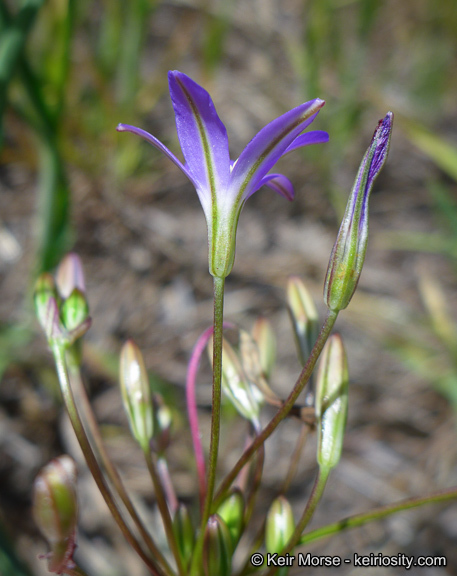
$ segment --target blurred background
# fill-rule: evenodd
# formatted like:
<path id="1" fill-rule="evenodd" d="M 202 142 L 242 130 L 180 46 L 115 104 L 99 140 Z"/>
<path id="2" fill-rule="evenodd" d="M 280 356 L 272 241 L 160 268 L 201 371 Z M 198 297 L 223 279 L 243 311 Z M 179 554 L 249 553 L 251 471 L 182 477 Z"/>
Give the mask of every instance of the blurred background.
<path id="1" fill-rule="evenodd" d="M 92 576 L 140 576 L 146 573 L 122 539 L 86 471 L 62 407 L 52 361 L 30 306 L 34 280 L 40 271 L 52 270 L 70 248 L 82 256 L 94 326 L 86 337 L 85 366 L 87 382 L 109 451 L 151 522 L 155 522 L 148 477 L 127 430 L 117 386 L 117 356 L 124 339 L 133 337 L 142 349 L 153 378 L 175 411 L 171 466 L 178 496 L 188 502 L 196 492 L 183 400 L 186 365 L 197 336 L 212 322 L 212 282 L 207 270 L 206 224 L 195 191 L 172 163 L 138 138 L 114 130 L 119 122 L 135 124 L 153 133 L 180 156 L 167 82 L 168 69 L 184 71 L 209 91 L 228 131 L 233 159 L 264 124 L 304 101 L 320 96 L 327 101 L 312 128 L 328 130 L 331 142 L 289 154 L 277 167 L 293 181 L 297 198 L 290 204 L 266 188 L 249 200 L 240 218 L 236 263 L 227 283 L 226 318 L 249 330 L 260 313 L 271 321 L 278 337 L 278 363 L 273 376 L 273 388 L 285 397 L 300 370 L 284 300 L 288 275 L 303 276 L 323 316 L 322 286 L 330 253 L 357 169 L 378 120 L 390 109 L 396 114 L 390 156 L 371 198 L 369 248 L 357 294 L 336 324 L 347 346 L 351 378 L 349 419 L 343 459 L 333 474 L 312 527 L 373 507 L 457 484 L 457 105 L 457 5 L 454 0 L 161 0 L 0 0 L 0 575 L 45 575 L 45 562 L 36 557 L 47 550 L 30 517 L 31 486 L 38 469 L 52 457 L 67 451 L 79 462 L 81 518 L 79 559 Z M 434 554 L 447 556 L 448 568 L 420 570 L 426 576 L 457 573 L 457 504 L 415 510 L 311 546 L 315 554 Z M 259 518 L 276 494 L 300 429 L 296 421 L 286 421 L 269 444 Z M 315 444 L 311 438 L 288 494 L 299 517 L 315 474 Z M 236 416 L 228 412 L 223 426 L 221 472 L 228 470 L 243 447 L 245 429 L 232 426 Z M 209 422 L 210 370 L 204 359 L 198 393 L 204 427 Z M 385 576 L 401 572 L 377 567 L 364 573 Z M 338 573 L 351 575 L 355 568 L 345 565 Z"/>

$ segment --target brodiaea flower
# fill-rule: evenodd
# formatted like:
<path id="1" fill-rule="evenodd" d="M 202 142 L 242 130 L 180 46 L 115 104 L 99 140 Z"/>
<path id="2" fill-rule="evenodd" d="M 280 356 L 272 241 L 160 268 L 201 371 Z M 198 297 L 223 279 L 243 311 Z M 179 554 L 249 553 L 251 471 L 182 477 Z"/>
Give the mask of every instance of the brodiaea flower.
<path id="1" fill-rule="evenodd" d="M 239 216 L 245 200 L 265 184 L 291 201 L 294 193 L 292 184 L 284 175 L 269 173 L 281 156 L 299 147 L 328 141 L 328 133 L 321 131 L 314 131 L 302 134 L 315 118 L 324 101 L 316 99 L 298 106 L 271 122 L 254 137 L 235 162 L 230 161 L 227 133 L 224 125 L 219 118 L 209 94 L 189 77 L 177 71 L 170 71 L 168 76 L 170 93 L 175 114 L 178 135 L 185 160 L 185 165 L 167 148 L 153 136 L 139 128 L 123 124 L 118 125 L 118 131 L 130 131 L 142 137 L 165 154 L 175 163 L 194 185 L 203 208 L 208 226 L 209 270 L 213 276 L 223 278 L 229 274 L 234 263 L 236 230 Z"/>

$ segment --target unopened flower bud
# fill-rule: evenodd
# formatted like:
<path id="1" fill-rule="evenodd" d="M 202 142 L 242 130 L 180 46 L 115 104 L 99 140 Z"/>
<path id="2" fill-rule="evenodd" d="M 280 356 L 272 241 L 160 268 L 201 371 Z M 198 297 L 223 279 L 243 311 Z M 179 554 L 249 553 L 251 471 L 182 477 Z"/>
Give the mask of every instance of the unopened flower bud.
<path id="1" fill-rule="evenodd" d="M 276 360 L 276 338 L 270 322 L 265 318 L 261 317 L 256 320 L 252 330 L 252 336 L 258 347 L 260 358 L 260 365 L 261 365 L 264 377 L 268 380 L 271 376 Z"/>
<path id="2" fill-rule="evenodd" d="M 76 466 L 74 462 L 69 456 L 64 455 L 53 460 L 41 470 L 34 482 L 33 511 L 35 522 L 51 547 L 49 558 L 49 571 L 61 573 L 72 557 L 75 546 L 75 534 L 77 518 L 76 479 Z"/>
<path id="3" fill-rule="evenodd" d="M 37 317 L 43 329 L 50 344 L 56 339 L 63 337 L 65 330 L 61 323 L 60 318 L 58 304 L 58 296 L 54 281 L 51 275 L 47 273 L 43 273 L 38 278 L 35 285 L 34 298 L 35 309 Z"/>
<path id="4" fill-rule="evenodd" d="M 259 426 L 259 405 L 251 386 L 235 351 L 231 345 L 224 339 L 223 341 L 222 360 L 222 387 L 226 395 L 232 404 L 241 415 L 252 423 L 257 429 Z M 212 352 L 213 342 L 211 338 L 208 345 L 208 352 L 212 363 Z"/>
<path id="5" fill-rule="evenodd" d="M 195 534 L 191 519 L 187 508 L 184 504 L 180 503 L 173 519 L 173 529 L 183 566 L 187 570 L 191 561 L 195 539 Z"/>
<path id="6" fill-rule="evenodd" d="M 57 287 L 62 298 L 67 299 L 76 288 L 83 294 L 86 292 L 84 275 L 81 261 L 78 255 L 74 253 L 68 253 L 63 259 L 59 265 L 56 276 Z"/>
<path id="7" fill-rule="evenodd" d="M 205 530 L 203 556 L 203 564 L 205 576 L 229 576 L 231 572 L 232 551 L 231 540 L 231 536 L 228 527 L 218 514 L 213 514 L 209 519 Z"/>
<path id="8" fill-rule="evenodd" d="M 273 554 L 277 553 L 280 554 L 288 542 L 294 532 L 295 524 L 292 509 L 287 499 L 283 496 L 279 496 L 272 504 L 267 515 L 265 531 L 265 544 L 267 552 Z"/>
<path id="9" fill-rule="evenodd" d="M 239 356 L 244 373 L 251 387 L 251 391 L 255 399 L 259 405 L 263 404 L 266 398 L 277 400 L 276 396 L 269 386 L 265 376 L 261 362 L 260 354 L 258 346 L 251 334 L 244 330 L 239 330 Z"/>
<path id="10" fill-rule="evenodd" d="M 324 298 L 329 310 L 338 311 L 347 307 L 356 289 L 362 269 L 366 253 L 368 234 L 368 201 L 373 184 L 387 159 L 394 115 L 390 112 L 380 121 L 360 166 L 333 249 L 331 254 L 324 286 Z"/>
<path id="11" fill-rule="evenodd" d="M 317 378 L 315 411 L 318 422 L 318 437 L 317 460 L 321 469 L 328 472 L 338 464 L 341 455 L 348 410 L 348 370 L 346 354 L 342 340 L 338 334 L 334 334 L 328 340 L 322 353 Z"/>
<path id="12" fill-rule="evenodd" d="M 86 325 L 89 315 L 89 310 L 87 301 L 85 295 L 76 287 L 67 298 L 63 302 L 61 306 L 61 317 L 66 329 L 71 332 L 80 328 L 82 324 Z"/>
<path id="13" fill-rule="evenodd" d="M 222 503 L 217 510 L 217 514 L 220 516 L 227 526 L 231 536 L 232 548 L 234 550 L 241 536 L 244 525 L 244 498 L 242 493 L 239 489 L 235 488 L 227 498 Z"/>
<path id="14" fill-rule="evenodd" d="M 124 407 L 126 411 L 132 433 L 135 438 L 143 450 L 149 450 L 149 443 L 152 437 L 154 428 L 153 421 L 153 408 L 151 391 L 149 381 L 142 354 L 138 347 L 132 340 L 128 340 L 124 345 L 121 351 L 120 360 L 120 383 Z"/>
<path id="15" fill-rule="evenodd" d="M 305 364 L 313 347 L 318 334 L 319 327 L 318 323 L 319 319 L 317 310 L 312 297 L 304 282 L 299 277 L 293 276 L 289 278 L 287 286 L 287 301 L 289 314 L 292 322 L 298 355 L 302 365 Z"/>

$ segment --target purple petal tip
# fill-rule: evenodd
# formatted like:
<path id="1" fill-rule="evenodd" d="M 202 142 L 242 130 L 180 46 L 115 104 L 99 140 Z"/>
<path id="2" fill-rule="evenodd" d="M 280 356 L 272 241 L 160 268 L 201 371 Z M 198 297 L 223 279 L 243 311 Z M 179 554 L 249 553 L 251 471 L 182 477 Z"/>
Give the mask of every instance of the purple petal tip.
<path id="1" fill-rule="evenodd" d="M 121 123 L 119 123 L 116 128 L 117 131 L 120 132 L 125 131 L 125 125 Z"/>
<path id="2" fill-rule="evenodd" d="M 392 112 L 388 112 L 384 118 L 380 120 L 373 136 L 372 142 L 375 146 L 375 150 L 370 169 L 369 176 L 369 181 L 376 177 L 383 166 L 387 157 L 389 148 L 394 116 Z"/>

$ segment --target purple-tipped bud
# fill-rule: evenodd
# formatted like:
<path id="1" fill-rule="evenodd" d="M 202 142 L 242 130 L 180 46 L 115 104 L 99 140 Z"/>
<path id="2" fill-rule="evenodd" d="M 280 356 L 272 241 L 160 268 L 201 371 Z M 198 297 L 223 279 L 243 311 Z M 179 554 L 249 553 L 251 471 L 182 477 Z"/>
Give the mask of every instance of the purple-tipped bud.
<path id="1" fill-rule="evenodd" d="M 288 542 L 294 531 L 295 525 L 292 509 L 289 503 L 285 497 L 279 496 L 272 504 L 267 515 L 265 531 L 265 544 L 267 552 L 273 554 L 281 552 Z"/>
<path id="2" fill-rule="evenodd" d="M 231 571 L 232 555 L 231 536 L 228 527 L 218 514 L 215 514 L 210 517 L 206 526 L 204 538 L 203 560 L 203 564 L 205 576 L 230 576 Z"/>
<path id="3" fill-rule="evenodd" d="M 68 253 L 63 259 L 59 265 L 56 276 L 57 287 L 62 298 L 64 299 L 68 298 L 75 289 L 79 290 L 83 294 L 86 292 L 84 275 L 81 261 L 78 255 L 74 253 Z"/>
<path id="4" fill-rule="evenodd" d="M 303 281 L 299 277 L 293 276 L 289 278 L 287 286 L 287 301 L 289 314 L 292 322 L 298 355 L 302 365 L 305 364 L 313 347 L 318 334 L 319 326 L 319 320 L 317 311 L 312 296 Z"/>
<path id="5" fill-rule="evenodd" d="M 227 498 L 222 503 L 217 510 L 217 514 L 220 516 L 227 526 L 231 536 L 232 548 L 234 551 L 242 534 L 244 526 L 244 510 L 245 506 L 243 494 L 239 489 L 235 488 Z"/>
<path id="6" fill-rule="evenodd" d="M 346 354 L 342 340 L 338 334 L 334 334 L 328 340 L 322 353 L 317 377 L 315 410 L 318 423 L 318 438 L 317 459 L 321 469 L 328 472 L 340 461 L 347 417 L 348 401 L 348 386 L 349 380 Z"/>
<path id="7" fill-rule="evenodd" d="M 186 571 L 189 567 L 193 551 L 195 539 L 195 534 L 191 519 L 187 508 L 184 504 L 180 503 L 173 519 L 173 530 L 184 569 L 185 567 Z"/>
<path id="8" fill-rule="evenodd" d="M 375 131 L 370 145 L 362 161 L 348 202 L 343 220 L 334 246 L 331 254 L 324 286 L 324 298 L 329 310 L 338 311 L 347 307 L 356 289 L 364 262 L 367 245 L 368 233 L 368 201 L 373 184 L 385 163 L 388 153 L 393 122 L 393 115 L 390 111 L 379 123 Z"/>
<path id="9" fill-rule="evenodd" d="M 149 443 L 153 435 L 154 427 L 152 397 L 149 381 L 142 354 L 138 347 L 132 340 L 128 340 L 124 345 L 121 351 L 120 360 L 120 383 L 124 407 L 127 415 L 132 433 L 135 438 L 143 450 L 149 450 Z"/>
<path id="10" fill-rule="evenodd" d="M 75 536 L 77 517 L 76 479 L 76 466 L 74 462 L 69 456 L 64 455 L 53 460 L 41 470 L 34 482 L 33 507 L 33 513 L 36 524 L 48 542 L 51 548 L 49 556 L 49 571 L 60 574 L 71 561 L 75 546 Z"/>
<path id="11" fill-rule="evenodd" d="M 257 345 L 260 356 L 260 365 L 261 365 L 264 377 L 268 380 L 271 376 L 276 360 L 276 338 L 270 322 L 265 318 L 261 317 L 256 320 L 252 330 L 252 336 Z"/>

